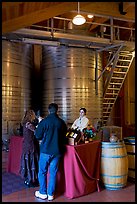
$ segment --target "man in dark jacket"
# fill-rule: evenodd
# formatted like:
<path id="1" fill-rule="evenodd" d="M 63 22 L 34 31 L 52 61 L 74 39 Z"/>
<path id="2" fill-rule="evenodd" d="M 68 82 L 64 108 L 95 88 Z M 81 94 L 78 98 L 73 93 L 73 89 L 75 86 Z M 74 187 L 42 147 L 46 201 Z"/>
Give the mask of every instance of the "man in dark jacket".
<path id="1" fill-rule="evenodd" d="M 50 103 L 48 109 L 49 115 L 42 120 L 38 125 L 34 132 L 35 136 L 38 140 L 41 140 L 40 151 L 39 166 L 39 170 L 38 177 L 40 186 L 39 191 L 35 191 L 35 196 L 39 198 L 44 199 L 48 198 L 48 200 L 52 200 L 54 199 L 54 195 L 56 182 L 56 177 L 58 169 L 58 167 L 60 159 L 64 152 L 67 127 L 64 121 L 59 117 L 57 113 L 58 109 L 58 105 L 55 103 Z M 47 179 L 48 165 L 49 167 L 49 173 L 48 188 L 47 185 Z"/>

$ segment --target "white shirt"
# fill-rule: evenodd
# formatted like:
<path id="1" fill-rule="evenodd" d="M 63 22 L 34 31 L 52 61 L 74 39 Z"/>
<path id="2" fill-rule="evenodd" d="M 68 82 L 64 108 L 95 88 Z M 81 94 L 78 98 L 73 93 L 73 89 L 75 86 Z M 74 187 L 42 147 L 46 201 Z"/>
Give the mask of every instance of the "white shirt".
<path id="1" fill-rule="evenodd" d="M 82 131 L 83 129 L 87 127 L 89 123 L 89 119 L 85 116 L 81 117 L 80 117 L 75 120 L 71 127 L 71 128 L 75 129 L 78 128 L 78 130 Z"/>

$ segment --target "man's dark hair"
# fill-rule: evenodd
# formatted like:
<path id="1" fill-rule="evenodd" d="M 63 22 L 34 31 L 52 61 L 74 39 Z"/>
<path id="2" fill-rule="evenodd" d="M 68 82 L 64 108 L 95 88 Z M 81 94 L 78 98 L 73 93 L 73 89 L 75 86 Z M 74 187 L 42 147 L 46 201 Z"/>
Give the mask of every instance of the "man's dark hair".
<path id="1" fill-rule="evenodd" d="M 49 103 L 48 110 L 50 113 L 57 113 L 58 109 L 58 105 L 55 103 L 51 103 L 50 105 Z"/>
<path id="2" fill-rule="evenodd" d="M 86 108 L 80 108 L 80 110 L 83 110 L 86 115 L 86 110 L 87 112 Z"/>

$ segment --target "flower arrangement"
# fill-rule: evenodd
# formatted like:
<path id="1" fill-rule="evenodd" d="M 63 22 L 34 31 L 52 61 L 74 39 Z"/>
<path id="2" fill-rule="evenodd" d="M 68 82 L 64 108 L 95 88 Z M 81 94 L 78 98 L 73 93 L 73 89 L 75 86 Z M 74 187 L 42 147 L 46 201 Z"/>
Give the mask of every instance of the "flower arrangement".
<path id="1" fill-rule="evenodd" d="M 83 133 L 84 137 L 88 139 L 91 138 L 95 137 L 96 135 L 96 129 L 92 126 L 88 126 L 88 127 L 83 129 Z"/>

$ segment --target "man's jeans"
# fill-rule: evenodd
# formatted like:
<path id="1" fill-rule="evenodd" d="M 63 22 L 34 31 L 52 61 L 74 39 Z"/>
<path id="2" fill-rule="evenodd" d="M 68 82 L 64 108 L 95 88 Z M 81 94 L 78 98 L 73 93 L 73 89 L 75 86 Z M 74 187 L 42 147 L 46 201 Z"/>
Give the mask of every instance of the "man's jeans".
<path id="1" fill-rule="evenodd" d="M 44 153 L 40 153 L 39 164 L 39 170 L 38 177 L 40 186 L 39 191 L 42 195 L 43 194 L 53 195 L 55 191 L 56 181 L 56 176 L 58 169 L 58 168 L 60 157 L 58 156 L 49 155 Z M 49 165 L 49 169 L 48 186 L 47 183 L 47 179 L 48 167 Z"/>

